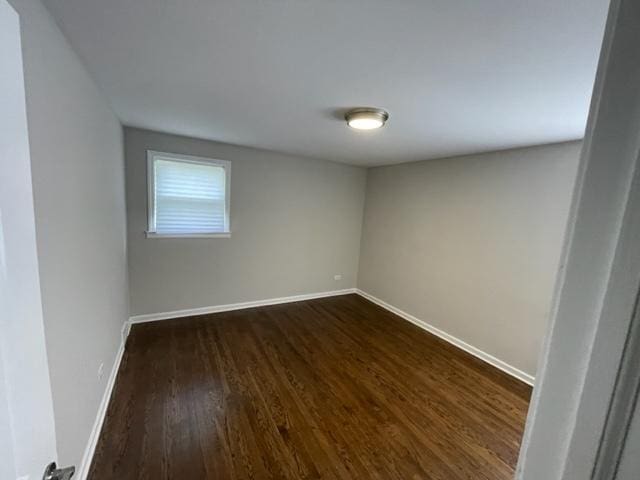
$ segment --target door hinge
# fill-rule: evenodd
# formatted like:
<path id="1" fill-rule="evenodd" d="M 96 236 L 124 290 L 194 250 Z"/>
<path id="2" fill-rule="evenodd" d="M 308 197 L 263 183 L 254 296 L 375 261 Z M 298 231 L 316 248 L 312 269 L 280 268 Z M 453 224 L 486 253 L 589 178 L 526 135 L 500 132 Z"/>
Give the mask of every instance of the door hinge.
<path id="1" fill-rule="evenodd" d="M 74 475 L 75 471 L 75 467 L 73 466 L 58 469 L 56 464 L 57 463 L 53 462 L 46 467 L 43 477 L 43 480 L 69 480 Z"/>

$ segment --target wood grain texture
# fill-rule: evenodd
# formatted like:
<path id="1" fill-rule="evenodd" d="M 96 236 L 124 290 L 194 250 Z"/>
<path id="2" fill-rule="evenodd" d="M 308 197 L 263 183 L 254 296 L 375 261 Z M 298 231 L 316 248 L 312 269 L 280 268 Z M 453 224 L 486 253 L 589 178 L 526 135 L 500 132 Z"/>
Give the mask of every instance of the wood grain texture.
<path id="1" fill-rule="evenodd" d="M 376 479 L 491 480 L 512 479 L 528 405 L 531 388 L 355 294 L 139 325 L 132 329 L 89 476 L 90 480 L 187 479 Z"/>

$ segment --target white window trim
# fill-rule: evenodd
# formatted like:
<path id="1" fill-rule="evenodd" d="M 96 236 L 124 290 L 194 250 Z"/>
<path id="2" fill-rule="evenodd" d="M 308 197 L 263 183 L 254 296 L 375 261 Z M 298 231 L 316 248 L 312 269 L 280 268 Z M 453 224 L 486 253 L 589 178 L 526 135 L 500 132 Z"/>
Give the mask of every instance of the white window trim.
<path id="1" fill-rule="evenodd" d="M 230 188 L 231 162 L 217 159 L 149 150 L 147 150 L 147 183 L 148 197 L 147 206 L 148 228 L 145 233 L 147 238 L 153 239 L 164 238 L 228 238 L 231 236 L 230 225 Z M 172 159 L 183 162 L 208 165 L 216 165 L 222 167 L 225 172 L 225 229 L 223 232 L 208 233 L 198 233 L 198 232 L 179 234 L 168 233 L 166 234 L 155 232 L 155 188 L 154 161 L 156 157 L 162 157 Z"/>

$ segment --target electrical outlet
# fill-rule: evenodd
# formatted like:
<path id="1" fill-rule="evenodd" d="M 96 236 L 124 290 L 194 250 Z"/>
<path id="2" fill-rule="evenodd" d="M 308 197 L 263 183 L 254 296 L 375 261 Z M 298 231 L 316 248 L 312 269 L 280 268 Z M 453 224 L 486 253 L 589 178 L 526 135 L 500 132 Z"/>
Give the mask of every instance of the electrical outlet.
<path id="1" fill-rule="evenodd" d="M 101 363 L 98 370 L 98 379 L 102 379 L 104 372 L 104 363 Z"/>
<path id="2" fill-rule="evenodd" d="M 340 274 L 336 274 L 338 275 L 334 275 L 334 279 L 335 281 L 339 281 L 342 280 L 342 275 Z"/>

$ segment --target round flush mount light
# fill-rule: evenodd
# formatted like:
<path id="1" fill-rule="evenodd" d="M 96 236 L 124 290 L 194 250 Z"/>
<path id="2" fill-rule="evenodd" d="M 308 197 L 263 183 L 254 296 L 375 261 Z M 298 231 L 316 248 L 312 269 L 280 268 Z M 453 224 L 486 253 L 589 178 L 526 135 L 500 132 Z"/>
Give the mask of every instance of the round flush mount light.
<path id="1" fill-rule="evenodd" d="M 371 130 L 381 128 L 389 118 L 389 114 L 384 110 L 377 108 L 357 108 L 351 110 L 346 113 L 345 118 L 349 127 L 359 130 Z"/>

